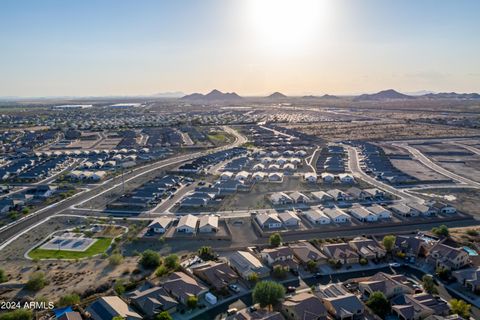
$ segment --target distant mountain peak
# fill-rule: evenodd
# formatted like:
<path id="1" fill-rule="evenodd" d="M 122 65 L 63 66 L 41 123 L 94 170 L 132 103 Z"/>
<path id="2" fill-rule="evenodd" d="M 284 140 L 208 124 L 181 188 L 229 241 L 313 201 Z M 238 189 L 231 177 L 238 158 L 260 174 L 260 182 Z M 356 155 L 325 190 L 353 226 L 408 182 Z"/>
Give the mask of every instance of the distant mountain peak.
<path id="1" fill-rule="evenodd" d="M 414 98 L 414 97 L 401 93 L 393 89 L 387 89 L 373 94 L 363 94 L 357 97 L 356 100 L 384 100 L 403 99 L 410 99 Z"/>
<path id="2" fill-rule="evenodd" d="M 275 92 L 268 96 L 267 98 L 272 99 L 280 99 L 287 98 L 287 96 L 277 91 L 278 92 Z"/>

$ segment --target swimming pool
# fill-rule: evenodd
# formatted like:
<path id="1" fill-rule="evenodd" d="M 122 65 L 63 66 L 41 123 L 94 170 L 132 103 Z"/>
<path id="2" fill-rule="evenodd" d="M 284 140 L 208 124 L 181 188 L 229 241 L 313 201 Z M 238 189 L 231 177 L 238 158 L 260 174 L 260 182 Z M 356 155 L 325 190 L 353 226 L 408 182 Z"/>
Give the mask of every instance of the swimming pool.
<path id="1" fill-rule="evenodd" d="M 478 256 L 478 253 L 474 250 L 469 247 L 465 246 L 463 248 L 469 255 L 470 256 Z"/>

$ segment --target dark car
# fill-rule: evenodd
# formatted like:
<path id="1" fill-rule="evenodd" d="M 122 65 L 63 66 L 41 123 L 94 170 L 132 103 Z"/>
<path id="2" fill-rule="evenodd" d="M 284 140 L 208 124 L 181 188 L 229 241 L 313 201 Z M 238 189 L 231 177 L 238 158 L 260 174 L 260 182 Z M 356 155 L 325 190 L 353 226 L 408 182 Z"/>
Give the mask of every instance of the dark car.
<path id="1" fill-rule="evenodd" d="M 296 287 L 292 286 L 288 286 L 286 289 L 286 292 L 289 293 L 294 293 L 296 291 Z"/>

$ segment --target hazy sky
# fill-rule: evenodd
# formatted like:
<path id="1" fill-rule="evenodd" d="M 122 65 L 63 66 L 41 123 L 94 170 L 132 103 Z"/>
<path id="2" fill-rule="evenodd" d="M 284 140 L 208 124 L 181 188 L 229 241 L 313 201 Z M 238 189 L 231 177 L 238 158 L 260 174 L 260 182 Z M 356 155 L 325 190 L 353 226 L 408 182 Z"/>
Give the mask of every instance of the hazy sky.
<path id="1" fill-rule="evenodd" d="M 126 0 L 0 0 L 0 96 L 120 95 L 150 94 L 169 91 L 206 92 L 214 88 L 224 91 L 235 91 L 243 95 L 257 95 L 279 91 L 289 94 L 340 94 L 370 92 L 393 87 L 406 93 L 421 90 L 468 92 L 480 91 L 480 0 L 446 0 L 178 0 L 164 1 Z"/>

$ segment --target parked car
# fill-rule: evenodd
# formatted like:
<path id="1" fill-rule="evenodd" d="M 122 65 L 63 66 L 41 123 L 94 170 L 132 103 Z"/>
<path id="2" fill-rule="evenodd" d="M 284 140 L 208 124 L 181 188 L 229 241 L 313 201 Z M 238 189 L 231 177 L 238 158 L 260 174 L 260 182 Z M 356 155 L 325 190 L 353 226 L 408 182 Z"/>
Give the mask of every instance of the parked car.
<path id="1" fill-rule="evenodd" d="M 231 284 L 227 287 L 229 287 L 229 289 L 237 293 L 240 292 L 240 288 L 236 285 L 235 284 Z"/>

